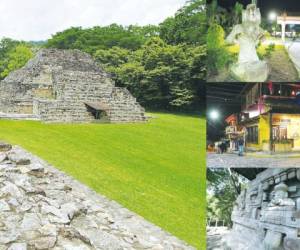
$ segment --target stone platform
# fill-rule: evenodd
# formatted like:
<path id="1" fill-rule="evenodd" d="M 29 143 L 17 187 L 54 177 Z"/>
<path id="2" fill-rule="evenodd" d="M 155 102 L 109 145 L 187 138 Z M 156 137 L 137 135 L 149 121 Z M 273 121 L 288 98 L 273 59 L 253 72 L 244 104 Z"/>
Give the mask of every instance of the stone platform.
<path id="1" fill-rule="evenodd" d="M 87 187 L 51 166 L 40 158 L 36 157 L 19 147 L 0 142 L 0 250 L 24 250 L 43 249 L 66 250 L 86 250 L 97 249 L 101 250 L 146 249 L 159 250 L 167 249 L 171 250 L 194 249 L 182 241 L 171 235 L 115 202 L 97 194 Z"/>
<path id="2" fill-rule="evenodd" d="M 25 120 L 36 121 L 40 121 L 40 118 L 38 116 L 29 114 L 17 114 L 1 113 L 0 111 L 0 120 Z"/>

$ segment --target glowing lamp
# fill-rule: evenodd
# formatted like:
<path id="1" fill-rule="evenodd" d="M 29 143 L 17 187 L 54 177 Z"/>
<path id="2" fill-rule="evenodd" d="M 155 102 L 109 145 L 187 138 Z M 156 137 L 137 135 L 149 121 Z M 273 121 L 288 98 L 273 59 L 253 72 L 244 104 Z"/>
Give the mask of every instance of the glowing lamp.
<path id="1" fill-rule="evenodd" d="M 219 119 L 220 115 L 218 111 L 216 110 L 212 110 L 211 112 L 210 110 L 209 116 L 212 120 L 216 120 Z"/>
<path id="2" fill-rule="evenodd" d="M 268 17 L 270 21 L 275 21 L 277 19 L 277 15 L 276 12 L 270 12 Z"/>

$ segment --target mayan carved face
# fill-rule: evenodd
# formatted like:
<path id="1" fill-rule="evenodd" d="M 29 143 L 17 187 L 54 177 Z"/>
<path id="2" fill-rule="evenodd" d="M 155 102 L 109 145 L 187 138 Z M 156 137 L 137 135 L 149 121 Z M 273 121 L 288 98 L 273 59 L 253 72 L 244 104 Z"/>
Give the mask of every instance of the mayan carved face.
<path id="1" fill-rule="evenodd" d="M 275 186 L 274 190 L 274 194 L 273 198 L 270 203 L 269 206 L 295 206 L 295 202 L 292 199 L 288 198 L 288 186 L 285 184 L 283 183 L 281 183 L 276 186 Z"/>
<path id="2" fill-rule="evenodd" d="M 275 200 L 287 198 L 288 197 L 288 193 L 282 190 L 279 190 L 274 193 L 274 198 Z"/>

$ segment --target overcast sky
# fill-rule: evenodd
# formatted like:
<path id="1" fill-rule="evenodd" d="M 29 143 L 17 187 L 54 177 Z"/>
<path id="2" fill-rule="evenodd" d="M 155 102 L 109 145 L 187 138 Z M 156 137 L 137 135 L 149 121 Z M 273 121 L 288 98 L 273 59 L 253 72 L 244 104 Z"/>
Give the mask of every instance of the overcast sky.
<path id="1" fill-rule="evenodd" d="M 8 37 L 21 40 L 44 40 L 50 38 L 51 34 L 61 31 L 72 26 L 92 27 L 97 25 L 101 26 L 116 23 L 125 25 L 134 24 L 144 25 L 147 24 L 157 24 L 161 22 L 167 17 L 174 15 L 177 10 L 185 4 L 186 0 L 0 0 L 0 37 Z"/>

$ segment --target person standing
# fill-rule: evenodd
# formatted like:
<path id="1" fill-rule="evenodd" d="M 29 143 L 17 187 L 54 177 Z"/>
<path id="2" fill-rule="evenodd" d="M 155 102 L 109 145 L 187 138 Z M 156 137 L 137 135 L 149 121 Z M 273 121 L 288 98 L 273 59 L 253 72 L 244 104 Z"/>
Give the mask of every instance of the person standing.
<path id="1" fill-rule="evenodd" d="M 238 143 L 239 153 L 238 154 L 239 156 L 243 156 L 244 152 L 244 140 L 241 136 L 241 138 L 239 138 Z"/>

